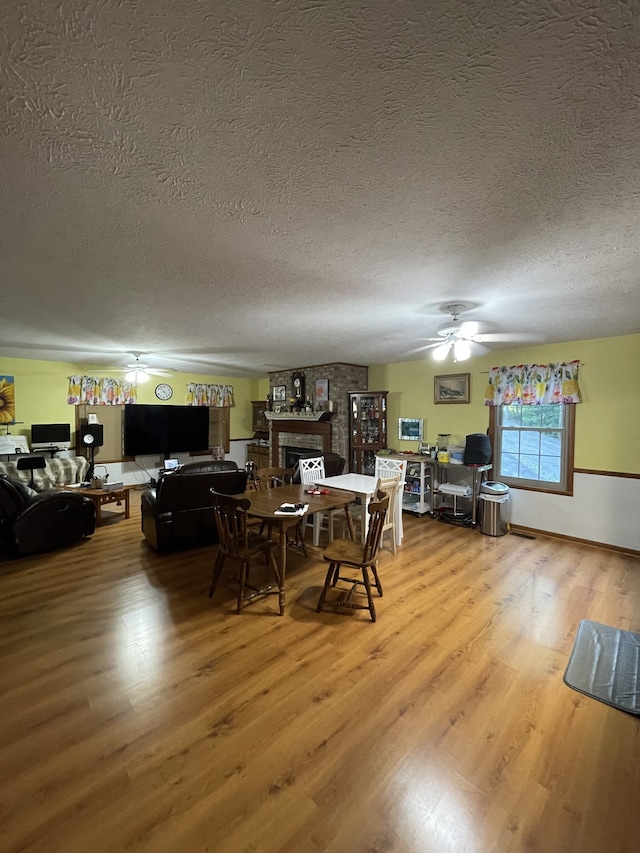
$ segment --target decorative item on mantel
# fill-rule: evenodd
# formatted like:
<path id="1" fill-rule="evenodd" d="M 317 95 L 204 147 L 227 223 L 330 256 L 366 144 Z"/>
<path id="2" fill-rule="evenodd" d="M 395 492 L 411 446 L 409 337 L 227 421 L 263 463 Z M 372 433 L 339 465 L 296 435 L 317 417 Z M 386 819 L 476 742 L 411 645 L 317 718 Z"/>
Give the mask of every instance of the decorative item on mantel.
<path id="1" fill-rule="evenodd" d="M 316 421 L 327 420 L 331 418 L 331 413 L 327 411 L 267 411 L 263 414 L 267 420 L 289 420 Z"/>
<path id="2" fill-rule="evenodd" d="M 304 404 L 305 396 L 305 374 L 300 371 L 294 371 L 291 376 L 292 382 L 294 403 L 298 404 Z"/>
<path id="3" fill-rule="evenodd" d="M 329 381 L 326 379 L 317 379 L 316 382 L 316 404 L 323 404 L 329 400 Z"/>

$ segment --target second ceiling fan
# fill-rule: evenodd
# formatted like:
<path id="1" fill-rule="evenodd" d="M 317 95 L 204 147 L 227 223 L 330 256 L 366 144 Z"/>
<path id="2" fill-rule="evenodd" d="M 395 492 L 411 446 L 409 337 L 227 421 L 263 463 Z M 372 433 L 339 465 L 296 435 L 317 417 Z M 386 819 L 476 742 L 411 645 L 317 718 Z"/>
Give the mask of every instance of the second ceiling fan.
<path id="1" fill-rule="evenodd" d="M 164 371 L 150 368 L 147 363 L 140 361 L 141 352 L 132 352 L 131 354 L 134 358 L 133 362 L 126 365 L 123 369 L 126 381 L 139 383 L 148 381 L 151 376 L 158 376 L 169 377 L 173 374 Z"/>

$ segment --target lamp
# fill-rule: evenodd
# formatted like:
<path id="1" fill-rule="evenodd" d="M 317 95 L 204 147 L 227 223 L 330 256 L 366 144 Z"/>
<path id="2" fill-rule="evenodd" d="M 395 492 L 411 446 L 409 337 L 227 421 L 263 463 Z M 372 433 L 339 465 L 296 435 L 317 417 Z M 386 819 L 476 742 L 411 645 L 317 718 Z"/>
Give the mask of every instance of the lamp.
<path id="1" fill-rule="evenodd" d="M 31 470 L 30 483 L 30 487 L 34 489 L 34 469 L 42 469 L 46 467 L 46 459 L 42 456 L 33 456 L 20 456 L 17 461 L 17 470 Z"/>

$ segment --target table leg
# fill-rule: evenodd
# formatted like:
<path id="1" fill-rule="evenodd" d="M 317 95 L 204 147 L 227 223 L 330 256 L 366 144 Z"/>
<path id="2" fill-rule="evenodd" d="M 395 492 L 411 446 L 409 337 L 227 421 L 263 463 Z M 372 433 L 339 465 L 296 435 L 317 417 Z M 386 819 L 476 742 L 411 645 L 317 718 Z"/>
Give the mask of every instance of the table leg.
<path id="1" fill-rule="evenodd" d="M 130 517 L 129 491 L 127 488 L 124 492 L 125 514 L 125 519 L 129 519 Z"/>
<path id="2" fill-rule="evenodd" d="M 352 541 L 356 542 L 355 528 L 354 530 L 353 518 L 350 509 L 350 503 L 345 503 L 345 512 L 349 533 Z"/>
<path id="3" fill-rule="evenodd" d="M 285 523 L 280 523 L 279 528 L 280 567 L 279 565 L 280 578 L 279 597 L 280 616 L 284 615 L 285 607 L 285 587 L 286 565 L 287 541 L 287 531 Z"/>
<path id="4" fill-rule="evenodd" d="M 473 470 L 472 481 L 472 508 L 471 527 L 476 527 L 478 495 L 478 475 L 482 476 L 482 472 L 478 472 L 477 470 Z"/>
<path id="5" fill-rule="evenodd" d="M 100 525 L 102 520 L 102 502 L 100 497 L 93 501 L 96 508 L 96 525 Z"/>

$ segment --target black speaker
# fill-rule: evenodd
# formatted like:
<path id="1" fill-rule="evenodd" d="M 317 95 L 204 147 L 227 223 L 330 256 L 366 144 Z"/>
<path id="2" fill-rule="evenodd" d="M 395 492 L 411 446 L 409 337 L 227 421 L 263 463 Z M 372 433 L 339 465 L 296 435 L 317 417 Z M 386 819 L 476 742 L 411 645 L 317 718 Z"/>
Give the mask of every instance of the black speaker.
<path id="1" fill-rule="evenodd" d="M 492 449 L 489 436 L 485 434 L 471 434 L 466 436 L 465 448 L 463 461 L 465 465 L 484 465 L 490 462 L 492 454 Z"/>
<path id="2" fill-rule="evenodd" d="M 99 447 L 103 445 L 103 424 L 86 424 L 81 427 L 80 434 L 80 440 L 82 445 L 86 447 Z"/>

